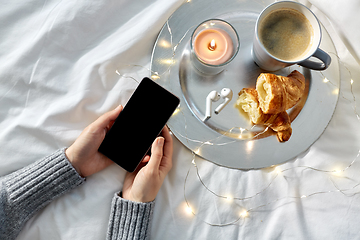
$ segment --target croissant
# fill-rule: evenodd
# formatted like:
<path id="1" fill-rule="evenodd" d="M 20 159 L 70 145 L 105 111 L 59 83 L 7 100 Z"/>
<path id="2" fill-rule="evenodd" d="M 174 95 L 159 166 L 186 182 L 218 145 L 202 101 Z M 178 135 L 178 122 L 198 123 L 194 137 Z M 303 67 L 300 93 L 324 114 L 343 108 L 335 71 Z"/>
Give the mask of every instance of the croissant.
<path id="1" fill-rule="evenodd" d="M 243 110 L 246 114 L 247 113 L 252 123 L 257 124 L 261 124 L 265 122 L 266 118 L 265 114 L 262 111 L 259 105 L 258 96 L 258 94 L 256 90 L 252 88 L 243 88 L 238 94 L 239 96 L 236 103 L 236 106 Z"/>
<path id="2" fill-rule="evenodd" d="M 258 93 L 258 98 L 260 107 L 265 114 L 276 114 L 287 110 L 294 106 L 300 99 L 304 92 L 305 86 L 305 77 L 301 73 L 295 70 L 286 77 L 280 76 L 273 74 L 267 73 L 263 73 L 258 77 L 256 85 L 256 89 Z"/>
<path id="3" fill-rule="evenodd" d="M 289 140 L 292 133 L 291 122 L 290 118 L 287 112 L 283 110 L 283 112 L 274 115 L 270 115 L 270 117 L 265 121 L 264 125 L 268 126 L 277 133 L 277 137 L 278 141 L 282 142 L 287 141 Z"/>
<path id="4" fill-rule="evenodd" d="M 259 105 L 258 96 L 256 89 L 250 88 L 244 88 L 239 92 L 239 96 L 235 105 L 247 113 L 252 123 L 257 124 L 263 124 L 269 127 L 277 133 L 277 137 L 280 142 L 288 141 L 292 133 L 291 123 L 290 118 L 286 111 L 276 114 L 264 114 Z"/>

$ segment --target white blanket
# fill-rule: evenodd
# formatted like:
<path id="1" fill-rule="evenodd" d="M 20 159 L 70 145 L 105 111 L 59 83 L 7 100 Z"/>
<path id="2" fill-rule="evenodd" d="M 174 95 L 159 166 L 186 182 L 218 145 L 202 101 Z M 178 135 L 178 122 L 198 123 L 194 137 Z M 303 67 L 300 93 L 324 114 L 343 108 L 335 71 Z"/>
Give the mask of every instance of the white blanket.
<path id="1" fill-rule="evenodd" d="M 188 2 L 181 0 L 64 1 L 50 0 L 8 1 L 2 0 L 0 6 L 0 175 L 5 175 L 73 142 L 84 128 L 102 114 L 126 102 L 137 85 L 133 79 L 140 80 L 149 73 L 151 54 L 157 35 L 166 21 L 179 6 Z M 166 179 L 157 197 L 151 232 L 151 239 L 359 239 L 360 203 L 359 170 L 360 128 L 357 104 L 360 97 L 360 20 L 359 16 L 360 4 L 358 0 L 339 1 L 311 0 L 301 2 L 312 9 L 330 34 L 337 49 L 341 68 L 341 87 L 338 105 L 332 120 L 322 136 L 304 153 L 292 160 L 275 168 L 246 171 L 223 168 L 200 158 L 195 159 L 202 182 L 198 178 L 193 163 L 193 154 L 176 139 L 174 145 L 173 168 Z M 105 239 L 111 200 L 114 192 L 121 190 L 125 171 L 114 164 L 101 172 L 88 178 L 84 185 L 53 202 L 28 222 L 17 239 Z M 227 200 L 212 193 L 231 197 Z M 191 207 L 191 212 L 187 207 L 185 197 Z M 184 191 L 185 177 L 189 173 Z M 223 223 L 227 226 L 212 226 Z M 265 7 L 269 1 L 262 1 Z"/>

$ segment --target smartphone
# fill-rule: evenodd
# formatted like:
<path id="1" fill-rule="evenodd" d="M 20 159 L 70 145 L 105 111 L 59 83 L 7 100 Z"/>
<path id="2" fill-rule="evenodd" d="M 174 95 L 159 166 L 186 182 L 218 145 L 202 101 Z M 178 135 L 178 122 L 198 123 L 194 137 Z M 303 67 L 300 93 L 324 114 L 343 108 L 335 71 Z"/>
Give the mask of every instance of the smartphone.
<path id="1" fill-rule="evenodd" d="M 137 167 L 149 150 L 153 142 L 160 133 L 179 104 L 179 98 L 149 78 L 144 78 L 140 83 L 106 135 L 98 150 L 114 162 L 129 172 L 135 171 Z"/>

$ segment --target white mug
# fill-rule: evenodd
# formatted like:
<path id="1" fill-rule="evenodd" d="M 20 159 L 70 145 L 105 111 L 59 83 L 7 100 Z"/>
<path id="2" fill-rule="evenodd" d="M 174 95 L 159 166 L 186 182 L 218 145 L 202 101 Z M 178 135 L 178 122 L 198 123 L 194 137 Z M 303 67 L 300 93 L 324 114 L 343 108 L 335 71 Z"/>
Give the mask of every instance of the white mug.
<path id="1" fill-rule="evenodd" d="M 281 2 L 276 2 L 268 6 L 262 11 L 258 17 L 256 24 L 255 29 L 252 52 L 253 59 L 257 65 L 261 68 L 265 70 L 272 71 L 276 71 L 283 68 L 291 65 L 296 64 L 312 69 L 317 70 L 325 70 L 329 66 L 331 61 L 331 57 L 325 52 L 319 48 L 320 43 L 322 34 L 320 25 L 318 20 L 312 11 L 305 6 L 299 3 L 291 1 L 279 1 Z M 303 14 L 309 21 L 313 29 L 313 35 L 312 39 L 311 46 L 303 56 L 302 54 L 299 58 L 290 61 L 281 59 L 270 54 L 264 46 L 259 37 L 259 27 L 262 22 L 267 15 L 273 11 L 282 8 L 293 9 Z M 318 58 L 321 62 L 317 62 L 309 60 L 310 57 Z"/>

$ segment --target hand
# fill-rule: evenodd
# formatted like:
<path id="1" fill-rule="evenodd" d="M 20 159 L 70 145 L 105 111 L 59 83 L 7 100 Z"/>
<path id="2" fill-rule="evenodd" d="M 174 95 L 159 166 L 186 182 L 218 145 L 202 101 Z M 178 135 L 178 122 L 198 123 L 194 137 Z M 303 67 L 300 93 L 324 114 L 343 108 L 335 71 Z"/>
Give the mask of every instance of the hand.
<path id="1" fill-rule="evenodd" d="M 122 192 L 122 198 L 137 202 L 150 202 L 154 200 L 167 174 L 170 170 L 172 166 L 173 142 L 172 138 L 169 131 L 167 127 L 165 126 L 162 132 L 162 137 L 157 137 L 152 145 L 151 152 L 151 156 L 145 156 L 143 160 L 140 164 L 138 168 L 132 173 L 128 173 L 126 174 Z"/>
<path id="2" fill-rule="evenodd" d="M 102 115 L 98 119 L 83 130 L 83 131 L 73 144 L 67 149 L 66 149 L 65 153 L 71 163 L 77 171 L 82 177 L 86 177 L 100 171 L 108 166 L 112 164 L 112 161 L 98 151 L 98 149 L 102 142 L 108 130 L 109 130 L 121 111 L 124 108 L 120 105 L 115 109 Z"/>

